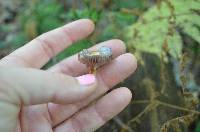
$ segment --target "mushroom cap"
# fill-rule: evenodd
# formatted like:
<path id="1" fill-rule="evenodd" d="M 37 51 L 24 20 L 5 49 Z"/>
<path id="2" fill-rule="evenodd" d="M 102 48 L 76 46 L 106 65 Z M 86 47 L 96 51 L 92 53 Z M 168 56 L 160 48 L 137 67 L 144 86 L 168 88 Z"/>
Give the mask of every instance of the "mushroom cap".
<path id="1" fill-rule="evenodd" d="M 99 50 L 97 51 L 99 51 L 101 55 L 106 56 L 111 56 L 112 55 L 112 51 L 111 48 L 103 46 L 104 47 L 99 48 Z"/>

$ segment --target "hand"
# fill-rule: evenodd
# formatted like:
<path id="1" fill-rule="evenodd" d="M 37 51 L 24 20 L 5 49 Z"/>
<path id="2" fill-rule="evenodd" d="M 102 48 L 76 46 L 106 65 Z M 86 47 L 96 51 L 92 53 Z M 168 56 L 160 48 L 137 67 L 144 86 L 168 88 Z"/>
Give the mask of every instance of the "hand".
<path id="1" fill-rule="evenodd" d="M 86 37 L 94 30 L 94 25 L 89 19 L 81 19 L 44 34 L 33 40 L 27 44 L 4 58 L 0 62 L 0 127 L 1 132 L 9 132 L 13 131 L 22 132 L 84 132 L 93 131 L 97 129 L 125 108 L 131 100 L 131 92 L 126 88 L 120 88 L 113 90 L 99 99 L 97 99 L 115 85 L 122 81 L 131 74 L 133 73 L 136 68 L 136 60 L 133 55 L 125 52 L 125 46 L 121 40 L 111 40 L 104 42 L 92 47 L 93 50 L 104 45 L 112 48 L 114 60 L 110 63 L 99 69 L 96 76 L 88 74 L 86 76 L 87 69 L 84 65 L 78 62 L 77 55 L 72 56 L 66 59 L 45 71 L 39 69 L 43 66 L 54 56 L 76 41 Z"/>

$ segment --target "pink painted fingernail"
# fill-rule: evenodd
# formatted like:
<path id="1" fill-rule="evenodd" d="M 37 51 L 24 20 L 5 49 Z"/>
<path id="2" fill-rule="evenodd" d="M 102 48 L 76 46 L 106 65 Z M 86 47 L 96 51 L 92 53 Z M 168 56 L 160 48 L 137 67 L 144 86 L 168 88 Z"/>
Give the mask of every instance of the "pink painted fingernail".
<path id="1" fill-rule="evenodd" d="M 77 79 L 81 85 L 90 85 L 94 83 L 95 83 L 96 78 L 95 77 L 93 74 L 87 74 L 85 75 L 84 75 L 77 77 Z"/>

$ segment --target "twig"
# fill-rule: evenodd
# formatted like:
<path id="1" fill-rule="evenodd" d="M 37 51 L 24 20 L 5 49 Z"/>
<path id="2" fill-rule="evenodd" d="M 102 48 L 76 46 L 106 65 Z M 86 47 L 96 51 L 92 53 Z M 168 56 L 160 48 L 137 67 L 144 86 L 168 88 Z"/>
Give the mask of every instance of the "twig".
<path id="1" fill-rule="evenodd" d="M 120 126 L 125 129 L 129 131 L 130 132 L 134 132 L 134 130 L 123 122 L 120 118 L 116 117 L 113 119 L 119 126 Z"/>
<path id="2" fill-rule="evenodd" d="M 150 101 L 148 100 L 137 100 L 130 102 L 133 104 L 143 104 L 150 103 Z"/>
<path id="3" fill-rule="evenodd" d="M 152 107 L 152 104 L 148 104 L 150 105 L 146 106 L 146 108 L 135 117 L 129 121 L 128 121 L 127 125 L 128 123 L 128 125 L 133 122 L 138 122 L 141 117 Z"/>
<path id="4" fill-rule="evenodd" d="M 158 100 L 157 99 L 157 103 L 160 105 L 166 106 L 171 108 L 183 111 L 190 112 L 198 114 L 200 114 L 200 112 L 193 110 L 192 110 L 178 106 L 170 104 L 163 102 L 162 102 Z"/>

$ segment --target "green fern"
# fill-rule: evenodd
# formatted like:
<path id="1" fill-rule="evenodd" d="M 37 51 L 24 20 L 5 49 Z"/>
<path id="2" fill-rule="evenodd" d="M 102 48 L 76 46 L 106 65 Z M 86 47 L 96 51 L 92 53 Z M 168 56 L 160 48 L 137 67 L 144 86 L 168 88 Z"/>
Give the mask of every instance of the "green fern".
<path id="1" fill-rule="evenodd" d="M 128 32 L 127 39 L 128 37 L 129 48 L 132 47 L 137 51 L 147 52 L 155 54 L 161 57 L 164 48 L 172 57 L 177 58 L 181 57 L 182 51 L 182 38 L 180 32 L 185 34 L 189 36 L 200 44 L 200 1 L 196 0 L 163 0 L 160 4 L 151 8 L 144 14 L 140 18 L 137 23 L 128 28 Z"/>

